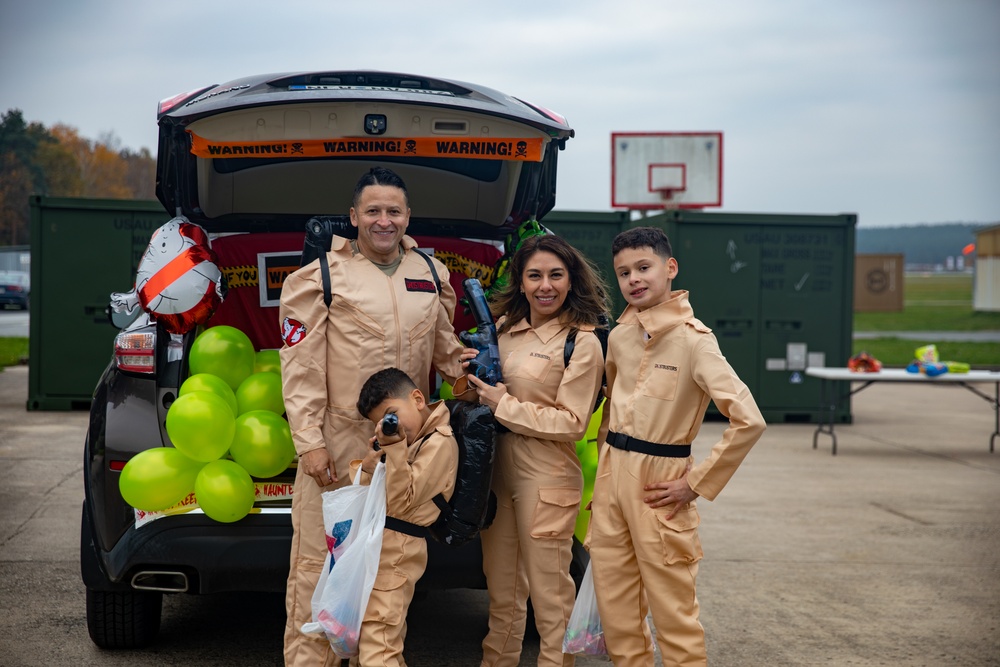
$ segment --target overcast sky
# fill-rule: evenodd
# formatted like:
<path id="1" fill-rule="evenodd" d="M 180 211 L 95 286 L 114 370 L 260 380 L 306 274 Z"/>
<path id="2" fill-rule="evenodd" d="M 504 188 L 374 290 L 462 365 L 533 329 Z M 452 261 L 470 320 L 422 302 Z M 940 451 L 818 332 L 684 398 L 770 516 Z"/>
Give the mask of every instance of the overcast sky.
<path id="1" fill-rule="evenodd" d="M 289 0 L 268 3 L 239 0 L 140 2 L 124 0 L 0 0 L 0 111 L 20 107 L 28 121 L 69 124 L 92 140 L 112 131 L 126 147 L 156 149 L 156 102 L 178 93 L 252 74 L 306 70 L 379 69 L 476 82 L 562 113 L 577 133 L 560 157 L 557 210 L 610 210 L 610 134 L 622 131 L 721 131 L 724 135 L 724 207 L 727 212 L 858 213 L 860 226 L 953 222 L 1000 223 L 1000 0 L 606 0 L 481 2 Z"/>

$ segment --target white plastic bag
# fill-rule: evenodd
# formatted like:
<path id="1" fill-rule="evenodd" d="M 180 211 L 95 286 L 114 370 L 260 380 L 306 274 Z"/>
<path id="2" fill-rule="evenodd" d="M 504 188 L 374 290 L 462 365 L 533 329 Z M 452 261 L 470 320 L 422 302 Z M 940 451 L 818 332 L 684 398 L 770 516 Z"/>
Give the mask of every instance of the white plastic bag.
<path id="1" fill-rule="evenodd" d="M 607 655 L 603 631 L 598 611 L 591 564 L 588 563 L 567 627 L 563 642 L 562 650 L 565 654 L 588 655 Z"/>
<path id="2" fill-rule="evenodd" d="M 302 625 L 302 633 L 324 633 L 339 658 L 350 658 L 358 655 L 358 643 L 362 622 L 378 570 L 386 512 L 385 465 L 379 462 L 368 486 L 359 486 L 360 468 L 353 485 L 322 494 L 325 531 L 327 536 L 328 556 L 312 599 L 313 622 Z"/>

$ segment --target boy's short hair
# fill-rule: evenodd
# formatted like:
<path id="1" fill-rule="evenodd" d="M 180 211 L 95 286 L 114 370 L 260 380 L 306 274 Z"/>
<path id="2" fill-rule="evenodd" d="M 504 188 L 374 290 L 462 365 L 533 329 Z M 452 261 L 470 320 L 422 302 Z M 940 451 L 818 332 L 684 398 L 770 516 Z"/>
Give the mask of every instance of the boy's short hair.
<path id="1" fill-rule="evenodd" d="M 612 245 L 612 256 L 616 255 L 623 250 L 649 247 L 659 256 L 665 259 L 672 257 L 672 249 L 669 239 L 663 230 L 656 227 L 646 226 L 629 229 L 618 234 L 614 239 Z"/>
<path id="2" fill-rule="evenodd" d="M 392 398 L 406 398 L 413 390 L 418 388 L 413 380 L 403 371 L 397 368 L 388 368 L 377 372 L 368 378 L 361 389 L 357 405 L 358 412 L 366 418 L 381 403 Z"/>
<path id="3" fill-rule="evenodd" d="M 397 173 L 390 169 L 379 166 L 371 168 L 361 176 L 357 182 L 353 194 L 352 205 L 357 209 L 363 190 L 368 187 L 376 185 L 396 187 L 402 190 L 407 206 L 409 205 L 407 188 L 403 180 Z"/>

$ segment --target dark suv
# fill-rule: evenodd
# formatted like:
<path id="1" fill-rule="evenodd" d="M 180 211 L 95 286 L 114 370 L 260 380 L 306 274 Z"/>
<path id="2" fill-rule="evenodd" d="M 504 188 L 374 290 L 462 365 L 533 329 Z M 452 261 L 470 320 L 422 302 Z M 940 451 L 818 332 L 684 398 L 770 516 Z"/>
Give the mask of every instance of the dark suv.
<path id="1" fill-rule="evenodd" d="M 229 324 L 247 332 L 257 349 L 280 348 L 276 303 L 284 276 L 299 265 L 306 222 L 316 216 L 331 217 L 342 235 L 353 231 L 346 217 L 355 180 L 376 163 L 390 167 L 407 182 L 413 214 L 408 232 L 449 267 L 458 294 L 462 280 L 472 275 L 488 282 L 508 235 L 525 222 L 543 217 L 555 204 L 557 155 L 574 132 L 559 115 L 482 86 L 412 75 L 367 71 L 337 71 L 254 76 L 172 97 L 160 103 L 156 195 L 170 214 L 180 214 L 209 231 L 229 292 L 207 325 Z M 259 501 L 253 513 L 232 524 L 217 523 L 199 511 L 167 515 L 137 526 L 136 513 L 119 494 L 119 474 L 130 457 L 151 447 L 170 446 L 164 417 L 188 374 L 188 354 L 196 333 L 172 334 L 140 310 L 136 320 L 120 322 L 114 356 L 95 389 L 84 456 L 85 493 L 81 532 L 81 571 L 86 588 L 88 629 L 95 644 L 109 648 L 143 646 L 154 639 L 159 628 L 162 594 L 285 590 L 291 534 L 289 499 Z M 483 587 L 479 542 L 454 550 L 432 542 L 428 570 L 420 585 L 425 588 Z M 294 483 L 294 468 L 266 481 L 286 490 Z M 457 313 L 456 328 L 474 326 L 468 315 Z"/>

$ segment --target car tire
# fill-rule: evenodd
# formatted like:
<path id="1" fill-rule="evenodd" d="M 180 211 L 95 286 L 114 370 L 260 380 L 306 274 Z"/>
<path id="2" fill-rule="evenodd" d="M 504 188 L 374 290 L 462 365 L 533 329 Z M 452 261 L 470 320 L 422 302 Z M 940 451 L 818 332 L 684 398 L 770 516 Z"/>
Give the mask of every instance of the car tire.
<path id="1" fill-rule="evenodd" d="M 162 609 L 162 593 L 152 592 L 115 592 L 94 590 L 88 588 L 86 592 L 86 608 L 88 631 L 93 642 L 100 648 L 111 649 L 137 648 L 146 646 L 153 642 L 159 631 Z"/>

